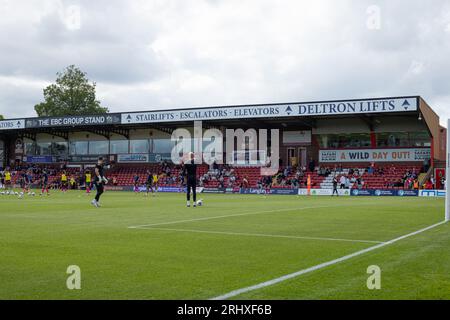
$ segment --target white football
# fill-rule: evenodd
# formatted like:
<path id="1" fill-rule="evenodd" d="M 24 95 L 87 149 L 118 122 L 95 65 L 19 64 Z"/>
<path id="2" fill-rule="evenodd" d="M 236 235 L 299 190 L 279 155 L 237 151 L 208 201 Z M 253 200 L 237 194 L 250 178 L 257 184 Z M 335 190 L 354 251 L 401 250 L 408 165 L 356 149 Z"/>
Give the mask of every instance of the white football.
<path id="1" fill-rule="evenodd" d="M 197 206 L 202 206 L 203 204 L 203 200 L 201 199 L 197 201 Z"/>

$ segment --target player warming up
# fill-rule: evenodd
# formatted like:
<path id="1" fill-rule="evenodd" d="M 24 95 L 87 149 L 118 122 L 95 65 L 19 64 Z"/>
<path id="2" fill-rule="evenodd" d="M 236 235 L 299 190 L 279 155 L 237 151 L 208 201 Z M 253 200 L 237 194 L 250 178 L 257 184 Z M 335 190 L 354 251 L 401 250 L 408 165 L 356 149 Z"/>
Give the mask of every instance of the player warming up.
<path id="1" fill-rule="evenodd" d="M 153 189 L 155 193 L 157 193 L 159 188 L 159 178 L 158 174 L 154 173 L 153 176 Z"/>
<path id="2" fill-rule="evenodd" d="M 41 177 L 41 194 L 39 195 L 43 196 L 46 191 L 47 196 L 51 195 L 50 194 L 49 192 L 48 181 L 48 175 L 47 171 L 43 171 Z"/>
<path id="3" fill-rule="evenodd" d="M 146 196 L 148 196 L 151 191 L 152 193 L 152 195 L 155 196 L 155 192 L 153 184 L 153 174 L 149 171 L 151 170 L 147 170 L 146 190 Z"/>
<path id="4" fill-rule="evenodd" d="M 133 178 L 133 182 L 134 190 L 135 194 L 138 194 L 140 190 L 139 189 L 140 178 L 138 174 L 136 174 Z"/>
<path id="5" fill-rule="evenodd" d="M 95 198 L 91 203 L 93 205 L 98 208 L 99 206 L 100 208 L 99 200 L 100 202 L 100 198 L 104 191 L 104 187 L 108 182 L 104 175 L 104 172 L 103 157 L 99 157 L 97 165 L 95 167 L 95 171 L 94 184 L 96 187 L 97 192 Z"/>
<path id="6" fill-rule="evenodd" d="M 194 153 L 190 152 L 192 153 L 189 153 L 189 160 L 184 163 L 183 171 L 183 175 L 186 179 L 187 191 L 187 207 L 190 207 L 190 198 L 191 190 L 192 188 L 193 198 L 193 207 L 197 207 L 196 197 L 197 175 L 196 177 L 197 169 L 197 165 L 195 164 L 195 160 Z"/>
<path id="7" fill-rule="evenodd" d="M 63 171 L 62 175 L 61 173 L 61 190 L 63 193 L 64 195 L 67 192 L 68 188 L 68 180 L 67 176 L 66 171 Z"/>
<path id="8" fill-rule="evenodd" d="M 92 181 L 91 183 L 92 176 L 91 178 L 91 173 L 88 169 L 85 174 L 85 181 L 86 195 L 89 195 L 91 191 L 91 187 L 92 187 L 91 185 Z"/>

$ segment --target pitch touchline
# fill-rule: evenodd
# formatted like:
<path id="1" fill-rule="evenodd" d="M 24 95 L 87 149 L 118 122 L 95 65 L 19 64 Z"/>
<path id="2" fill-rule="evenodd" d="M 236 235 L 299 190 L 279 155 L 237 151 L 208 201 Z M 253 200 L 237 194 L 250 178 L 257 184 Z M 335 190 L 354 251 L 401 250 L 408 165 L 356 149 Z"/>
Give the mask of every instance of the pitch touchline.
<path id="1" fill-rule="evenodd" d="M 217 216 L 200 218 L 190 219 L 167 222 L 150 224 L 134 226 L 127 227 L 130 229 L 137 229 L 145 227 L 149 227 L 175 224 L 189 222 L 202 221 L 232 217 L 246 216 L 251 215 L 280 212 L 288 211 L 292 211 L 299 210 L 299 211 L 311 209 L 331 208 L 344 206 L 349 207 L 365 205 L 367 204 L 358 204 L 356 205 L 343 205 L 321 206 L 309 207 L 293 208 L 289 208 L 272 210 L 255 212 L 249 212 L 237 214 Z"/>
<path id="2" fill-rule="evenodd" d="M 316 237 L 300 236 L 278 235 L 269 234 L 247 233 L 230 232 L 214 231 L 201 230 L 191 229 L 178 229 L 168 228 L 146 227 L 141 227 L 137 229 L 148 230 L 157 230 L 179 232 L 199 233 L 212 234 L 218 234 L 236 236 L 262 237 L 277 238 L 297 239 L 310 240 L 335 241 L 349 242 L 370 243 L 379 243 L 377 244 L 384 243 L 380 241 L 366 240 L 362 240 L 344 239 L 338 238 Z"/>
<path id="3" fill-rule="evenodd" d="M 402 236 L 391 240 L 356 252 L 309 268 L 305 269 L 277 278 L 258 284 L 251 286 L 235 290 L 220 296 L 210 299 L 213 300 L 224 300 L 235 297 L 244 293 L 253 291 L 280 283 L 300 276 L 339 263 L 353 258 L 378 249 L 395 243 L 404 239 L 424 232 L 446 223 L 446 220 L 441 222 L 433 225 Z"/>

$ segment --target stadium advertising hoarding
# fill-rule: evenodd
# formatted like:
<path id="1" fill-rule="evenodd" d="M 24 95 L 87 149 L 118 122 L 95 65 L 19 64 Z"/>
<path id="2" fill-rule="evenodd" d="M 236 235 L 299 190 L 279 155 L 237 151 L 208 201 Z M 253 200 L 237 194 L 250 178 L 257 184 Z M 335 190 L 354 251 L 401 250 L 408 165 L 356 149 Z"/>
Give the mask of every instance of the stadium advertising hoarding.
<path id="1" fill-rule="evenodd" d="M 86 163 L 84 162 L 93 163 L 93 162 L 95 163 L 97 162 L 99 157 L 103 157 L 104 159 L 108 159 L 110 158 L 109 155 L 72 155 L 68 157 L 69 162 L 81 162 Z"/>
<path id="2" fill-rule="evenodd" d="M 203 193 L 211 193 L 215 194 L 226 193 L 239 193 L 240 189 L 238 188 L 203 188 Z"/>
<path id="3" fill-rule="evenodd" d="M 186 192 L 186 188 L 184 187 L 174 187 L 164 186 L 162 187 L 158 187 L 158 192 L 171 193 L 184 193 Z M 145 192 L 147 191 L 147 187 L 145 186 L 140 186 L 139 188 L 139 192 Z M 203 187 L 197 187 L 196 190 L 197 193 L 202 193 L 204 189 Z M 133 186 L 132 188 L 131 186 L 130 189 L 134 190 Z"/>
<path id="4" fill-rule="evenodd" d="M 420 190 L 419 192 L 419 196 L 422 197 L 434 197 L 445 198 L 447 193 L 446 190 Z"/>
<path id="5" fill-rule="evenodd" d="M 27 156 L 26 155 L 25 160 L 27 163 L 52 163 L 56 161 L 55 157 L 51 156 Z"/>
<path id="6" fill-rule="evenodd" d="M 121 119 L 120 114 L 106 114 L 104 115 L 73 116 L 53 117 L 33 118 L 27 119 L 25 124 L 26 128 L 42 128 L 53 127 L 76 126 L 105 125 L 116 124 L 121 124 Z"/>
<path id="7" fill-rule="evenodd" d="M 412 98 L 396 98 L 361 100 L 349 100 L 318 102 L 281 104 L 216 107 L 206 108 L 140 112 L 126 113 L 122 113 L 121 118 L 122 124 L 157 123 L 162 122 L 197 121 L 208 120 L 271 118 L 313 116 L 324 116 L 354 114 L 383 113 L 414 111 L 418 110 L 418 98 L 414 97 Z"/>
<path id="8" fill-rule="evenodd" d="M 120 163 L 148 163 L 149 161 L 149 155 L 147 154 L 118 154 L 117 157 L 117 162 Z"/>
<path id="9" fill-rule="evenodd" d="M 157 154 L 152 153 L 148 154 L 118 154 L 117 157 L 117 162 L 120 163 L 159 163 L 163 161 L 166 161 L 170 162 L 172 161 L 171 154 Z"/>
<path id="10" fill-rule="evenodd" d="M 169 153 L 150 153 L 149 156 L 149 162 L 152 163 L 159 163 L 163 161 L 171 162 L 172 160 L 172 155 Z"/>
<path id="11" fill-rule="evenodd" d="M 0 130 L 7 130 L 20 129 L 24 129 L 25 127 L 25 119 L 17 119 L 15 120 L 1 120 L 0 123 Z"/>
<path id="12" fill-rule="evenodd" d="M 298 195 L 300 195 L 305 196 L 309 194 L 313 196 L 331 196 L 333 193 L 333 189 L 311 189 L 309 193 L 308 190 L 309 189 L 299 189 L 298 191 Z M 340 196 L 350 196 L 350 190 L 348 189 L 339 189 L 338 192 Z"/>
<path id="13" fill-rule="evenodd" d="M 270 189 L 270 194 L 277 195 L 297 195 L 298 193 L 298 189 Z M 245 189 L 243 188 L 239 190 L 239 193 L 244 194 L 266 194 L 266 192 L 263 188 L 263 190 L 256 188 L 247 188 Z"/>
<path id="14" fill-rule="evenodd" d="M 416 197 L 420 194 L 418 190 L 392 190 L 370 189 L 364 189 L 360 190 L 358 189 L 354 189 L 352 190 L 351 191 L 351 195 L 354 196 L 379 196 L 377 197 L 385 196 L 406 197 Z"/>
<path id="15" fill-rule="evenodd" d="M 319 150 L 319 161 L 322 163 L 331 163 L 340 162 L 344 163 L 355 162 L 421 162 L 431 158 L 431 148 L 414 148 L 412 149 L 366 149 L 344 150 Z"/>

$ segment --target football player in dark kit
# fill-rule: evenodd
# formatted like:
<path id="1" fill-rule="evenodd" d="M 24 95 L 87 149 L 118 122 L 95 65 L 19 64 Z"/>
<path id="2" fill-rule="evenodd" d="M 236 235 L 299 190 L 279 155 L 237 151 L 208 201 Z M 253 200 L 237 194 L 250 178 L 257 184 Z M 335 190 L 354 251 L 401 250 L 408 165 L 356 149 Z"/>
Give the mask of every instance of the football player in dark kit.
<path id="1" fill-rule="evenodd" d="M 187 207 L 190 207 L 190 196 L 191 190 L 192 188 L 193 198 L 193 207 L 196 207 L 196 197 L 197 175 L 197 164 L 195 164 L 195 162 L 194 153 L 190 152 L 192 153 L 189 153 L 189 160 L 184 163 L 183 172 L 183 176 L 184 176 L 186 180 L 187 190 Z"/>
<path id="2" fill-rule="evenodd" d="M 337 188 L 338 188 L 338 180 L 336 176 L 333 179 L 332 184 L 333 182 L 333 189 L 332 196 L 336 195 L 335 194 L 339 197 L 339 192 Z"/>
<path id="3" fill-rule="evenodd" d="M 104 173 L 103 157 L 99 157 L 97 165 L 95 167 L 95 171 L 94 184 L 96 187 L 97 192 L 95 198 L 91 203 L 93 205 L 98 208 L 100 206 L 99 202 L 100 198 L 104 191 L 104 185 L 108 183 L 108 180 L 105 178 Z"/>

